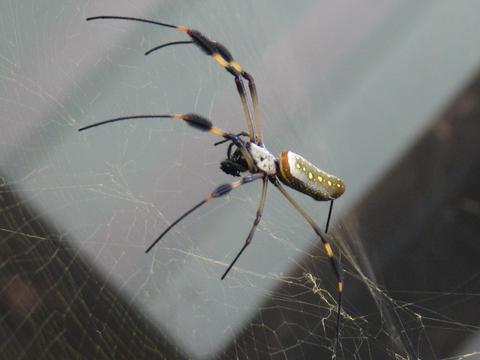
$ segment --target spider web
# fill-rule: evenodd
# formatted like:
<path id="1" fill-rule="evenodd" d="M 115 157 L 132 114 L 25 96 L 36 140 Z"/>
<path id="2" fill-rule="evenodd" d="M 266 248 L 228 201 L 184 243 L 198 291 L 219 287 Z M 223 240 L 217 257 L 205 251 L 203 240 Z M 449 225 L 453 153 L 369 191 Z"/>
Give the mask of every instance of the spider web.
<path id="1" fill-rule="evenodd" d="M 480 58 L 476 27 L 479 11 L 458 5 L 435 4 L 399 4 L 392 1 L 338 2 L 329 1 L 197 2 L 105 1 L 101 3 L 52 0 L 46 3 L 5 0 L 0 6 L 0 100 L 4 116 L 1 139 L 2 249 L 0 274 L 3 310 L 0 352 L 7 358 L 32 358 L 41 353 L 50 358 L 128 358 L 132 357 L 302 359 L 330 357 L 335 337 L 336 303 L 335 279 L 320 242 L 292 207 L 270 185 L 263 218 L 252 244 L 224 282 L 219 277 L 241 247 L 254 218 L 260 192 L 260 183 L 246 185 L 225 198 L 213 201 L 181 223 L 146 256 L 145 249 L 173 220 L 219 185 L 233 180 L 218 169 L 227 147 L 212 145 L 218 139 L 172 121 L 132 121 L 78 133 L 80 126 L 122 115 L 195 112 L 209 117 L 220 128 L 236 132 L 246 128 L 232 77 L 194 47 L 185 44 L 143 57 L 145 51 L 163 42 L 183 40 L 182 34 L 173 30 L 120 21 L 85 23 L 86 16 L 119 15 L 144 17 L 194 27 L 226 45 L 242 65 L 254 75 L 259 91 L 266 144 L 274 154 L 288 148 L 346 180 L 347 192 L 334 206 L 334 247 L 341 250 L 347 280 L 342 320 L 342 343 L 337 357 L 349 359 L 480 358 L 480 347 L 473 342 L 458 350 L 459 339 L 478 332 L 478 318 L 457 316 L 455 308 L 478 305 L 478 272 L 466 271 L 437 284 L 401 285 L 390 282 L 390 273 L 405 272 L 403 277 L 428 278 L 436 258 L 448 255 L 421 246 L 408 268 L 386 266 L 392 254 L 412 245 L 400 236 L 406 228 L 418 243 L 441 234 L 420 231 L 436 224 L 410 226 L 400 218 L 389 226 L 376 220 L 381 214 L 371 209 L 366 217 L 355 211 L 371 198 L 385 199 L 388 193 L 372 188 L 431 124 L 431 120 L 471 76 Z M 461 185 L 446 203 L 453 214 L 468 213 L 478 225 L 478 199 L 473 191 L 462 197 Z M 290 192 L 323 228 L 329 206 Z M 453 273 L 456 268 L 452 256 L 440 264 Z M 374 242 L 375 228 L 382 235 L 393 241 Z M 478 251 L 478 246 L 464 244 L 464 255 Z"/>

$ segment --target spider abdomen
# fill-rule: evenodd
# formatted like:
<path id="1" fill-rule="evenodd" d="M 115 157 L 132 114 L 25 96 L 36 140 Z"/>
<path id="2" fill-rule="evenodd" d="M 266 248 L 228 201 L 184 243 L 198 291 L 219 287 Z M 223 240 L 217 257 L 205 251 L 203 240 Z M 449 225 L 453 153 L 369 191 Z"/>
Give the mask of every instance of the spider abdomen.
<path id="1" fill-rule="evenodd" d="M 323 201 L 336 199 L 344 193 L 345 189 L 344 183 L 341 179 L 322 170 L 317 167 L 301 156 L 289 151 L 282 151 L 278 160 L 279 172 L 278 177 L 284 184 L 319 201 Z"/>

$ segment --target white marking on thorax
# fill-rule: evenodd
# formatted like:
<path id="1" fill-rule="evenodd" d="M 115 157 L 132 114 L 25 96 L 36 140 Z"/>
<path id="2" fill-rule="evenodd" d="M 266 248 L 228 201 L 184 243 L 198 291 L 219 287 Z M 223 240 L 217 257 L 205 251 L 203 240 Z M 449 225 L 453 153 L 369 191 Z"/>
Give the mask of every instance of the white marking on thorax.
<path id="1" fill-rule="evenodd" d="M 257 145 L 253 143 L 249 143 L 248 148 L 256 165 L 258 169 L 264 172 L 268 175 L 276 175 L 276 158 L 265 148 Z"/>

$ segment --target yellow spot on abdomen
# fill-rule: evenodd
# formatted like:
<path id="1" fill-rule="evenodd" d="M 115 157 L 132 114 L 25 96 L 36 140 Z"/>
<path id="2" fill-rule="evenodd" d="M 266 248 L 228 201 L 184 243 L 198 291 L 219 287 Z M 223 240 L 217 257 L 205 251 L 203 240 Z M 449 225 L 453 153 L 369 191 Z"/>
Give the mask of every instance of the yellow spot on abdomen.
<path id="1" fill-rule="evenodd" d="M 317 179 L 321 182 L 323 182 L 323 178 L 321 176 L 317 176 Z"/>
<path id="2" fill-rule="evenodd" d="M 299 164 L 297 161 L 296 166 L 296 168 L 299 169 L 301 168 L 300 162 Z"/>
<path id="3" fill-rule="evenodd" d="M 311 181 L 313 179 L 313 175 L 310 171 L 308 174 L 308 177 Z"/>
<path id="4" fill-rule="evenodd" d="M 329 186 L 332 186 L 332 183 L 329 179 L 327 182 Z"/>

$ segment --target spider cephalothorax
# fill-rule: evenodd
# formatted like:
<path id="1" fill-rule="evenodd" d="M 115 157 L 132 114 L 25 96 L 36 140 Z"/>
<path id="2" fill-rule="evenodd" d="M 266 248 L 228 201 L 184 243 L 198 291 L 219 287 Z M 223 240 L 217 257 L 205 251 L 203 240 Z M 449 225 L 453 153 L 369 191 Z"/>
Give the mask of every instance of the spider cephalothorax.
<path id="1" fill-rule="evenodd" d="M 227 152 L 227 158 L 220 163 L 220 169 L 227 174 L 237 177 L 241 175 L 241 173 L 248 171 L 248 164 L 244 157 L 240 148 L 236 146 L 234 142 L 231 142 L 228 147 Z M 246 149 L 246 146 L 242 140 L 238 139 L 237 141 L 241 141 Z M 217 145 L 225 142 L 223 141 L 214 144 Z"/>
<path id="2" fill-rule="evenodd" d="M 277 172 L 277 159 L 263 146 L 258 145 L 252 142 L 244 142 L 238 138 L 237 138 L 235 142 L 230 143 L 227 152 L 227 159 L 221 162 L 220 166 L 221 170 L 230 175 L 235 176 L 239 176 L 243 172 L 249 171 L 254 172 L 262 172 L 268 176 L 274 176 Z M 243 149 L 247 150 L 248 155 L 251 159 L 255 169 L 249 169 L 248 162 L 245 157 Z M 240 141 L 243 146 L 236 146 Z"/>
<path id="3" fill-rule="evenodd" d="M 224 279 L 251 241 L 262 216 L 269 182 L 273 184 L 301 215 L 321 240 L 337 280 L 338 298 L 335 345 L 339 344 L 341 304 L 344 284 L 342 267 L 333 252 L 327 233 L 334 200 L 343 194 L 345 186 L 341 179 L 320 169 L 301 156 L 289 151 L 282 151 L 277 159 L 264 147 L 258 108 L 258 98 L 254 78 L 238 64 L 226 47 L 217 42 L 210 40 L 200 32 L 186 27 L 137 18 L 116 16 L 97 16 L 86 20 L 105 19 L 117 19 L 143 22 L 173 28 L 181 31 L 190 37 L 190 41 L 176 41 L 158 46 L 146 52 L 147 55 L 166 46 L 182 44 L 194 44 L 228 71 L 234 78 L 237 91 L 240 97 L 248 131 L 234 134 L 215 127 L 209 119 L 193 113 L 182 114 L 143 115 L 125 116 L 107 120 L 83 127 L 80 131 L 109 123 L 125 120 L 144 118 L 152 119 L 165 118 L 184 122 L 196 129 L 211 133 L 224 139 L 214 145 L 228 143 L 227 158 L 220 163 L 221 170 L 227 174 L 238 177 L 243 173 L 248 173 L 236 181 L 219 186 L 200 202 L 169 225 L 165 230 L 147 249 L 147 253 L 180 221 L 209 201 L 227 195 L 231 191 L 245 184 L 262 179 L 262 189 L 254 222 L 242 247 L 220 278 Z M 305 194 L 318 201 L 330 201 L 330 206 L 324 233 L 306 211 L 293 199 L 280 182 L 291 188 Z M 247 81 L 251 100 L 253 119 L 251 115 L 243 80 Z"/>

